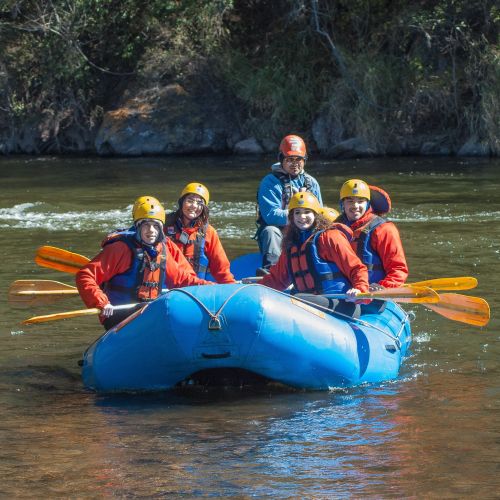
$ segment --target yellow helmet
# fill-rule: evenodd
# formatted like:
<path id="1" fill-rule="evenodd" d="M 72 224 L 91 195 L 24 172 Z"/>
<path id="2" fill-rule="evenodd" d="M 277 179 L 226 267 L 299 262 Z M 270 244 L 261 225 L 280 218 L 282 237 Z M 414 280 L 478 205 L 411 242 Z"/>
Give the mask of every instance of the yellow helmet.
<path id="1" fill-rule="evenodd" d="M 329 222 L 333 222 L 338 218 L 340 214 L 336 209 L 325 206 L 321 208 L 320 209 L 319 213 Z"/>
<path id="2" fill-rule="evenodd" d="M 359 179 L 350 179 L 343 184 L 340 191 L 340 200 L 341 200 L 347 197 L 361 197 L 370 200 L 370 189 L 367 183 Z"/>
<path id="3" fill-rule="evenodd" d="M 159 201 L 155 198 L 151 196 L 142 196 L 137 198 L 133 206 L 132 215 L 134 223 L 142 219 L 153 219 L 161 221 L 164 225 L 165 221 L 165 211 L 163 207 Z"/>
<path id="4" fill-rule="evenodd" d="M 193 182 L 186 185 L 182 191 L 180 197 L 181 198 L 187 194 L 194 194 L 198 195 L 203 198 L 206 205 L 208 205 L 210 196 L 209 197 L 209 192 L 207 188 L 202 183 Z"/>
<path id="5" fill-rule="evenodd" d="M 313 210 L 315 213 L 319 213 L 321 208 L 320 204 L 318 200 L 315 195 L 309 192 L 298 192 L 293 195 L 290 200 L 288 208 L 289 212 L 296 208 L 304 208 Z"/>

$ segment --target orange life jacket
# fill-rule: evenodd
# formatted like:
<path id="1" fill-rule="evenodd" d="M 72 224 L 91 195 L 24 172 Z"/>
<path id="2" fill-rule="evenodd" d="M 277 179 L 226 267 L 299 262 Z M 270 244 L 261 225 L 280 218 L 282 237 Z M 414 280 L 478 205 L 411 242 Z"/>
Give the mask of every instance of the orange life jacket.
<path id="1" fill-rule="evenodd" d="M 149 301 L 153 300 L 159 296 L 165 282 L 166 264 L 166 256 L 167 252 L 165 243 L 162 242 L 156 245 L 157 255 L 153 259 L 150 255 L 136 239 L 134 231 L 121 231 L 109 234 L 102 244 L 102 246 L 113 243 L 117 241 L 123 241 L 128 245 L 132 252 L 133 257 L 131 266 L 126 272 L 115 276 L 101 286 L 113 305 L 125 304 L 131 301 Z"/>
<path id="2" fill-rule="evenodd" d="M 326 293 L 342 293 L 350 287 L 350 284 L 346 277 L 341 273 L 338 267 L 334 262 L 326 261 L 319 256 L 319 250 L 317 246 L 318 237 L 325 231 L 319 231 L 309 237 L 300 247 L 293 245 L 288 252 L 288 261 L 289 269 L 295 289 L 299 292 L 305 292 L 321 294 Z M 326 231 L 333 230 L 340 230 L 347 236 L 349 241 L 352 239 L 352 231 L 344 225 L 339 223 L 333 223 Z"/>

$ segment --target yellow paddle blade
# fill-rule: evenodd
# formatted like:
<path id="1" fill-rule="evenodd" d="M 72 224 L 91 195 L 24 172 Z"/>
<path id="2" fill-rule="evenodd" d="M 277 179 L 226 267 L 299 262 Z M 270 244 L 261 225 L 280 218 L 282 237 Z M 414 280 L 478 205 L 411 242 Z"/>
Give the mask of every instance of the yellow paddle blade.
<path id="1" fill-rule="evenodd" d="M 378 291 L 367 293 L 362 293 L 355 297 L 360 299 L 367 298 L 387 300 L 391 300 L 402 303 L 437 303 L 439 300 L 439 296 L 435 291 L 430 288 L 422 287 L 418 287 L 410 285 L 394 288 L 388 288 Z"/>
<path id="2" fill-rule="evenodd" d="M 456 321 L 477 326 L 485 326 L 489 322 L 490 316 L 490 308 L 488 302 L 482 298 L 452 293 L 445 293 L 440 295 L 440 302 L 436 304 L 426 304 L 426 307 L 447 318 Z"/>
<path id="3" fill-rule="evenodd" d="M 92 309 L 87 309 L 71 311 L 59 313 L 40 316 L 35 316 L 21 322 L 21 324 L 32 324 L 46 322 L 54 321 L 71 318 L 82 316 L 99 314 L 101 309 L 95 308 L 90 308 Z"/>
<path id="4" fill-rule="evenodd" d="M 449 278 L 439 278 L 422 281 L 411 284 L 411 286 L 419 286 L 427 287 L 431 288 L 435 290 L 467 290 L 472 289 L 476 287 L 478 283 L 477 279 L 473 277 L 451 277 Z"/>
<path id="5" fill-rule="evenodd" d="M 49 280 L 16 280 L 11 285 L 9 289 L 8 296 L 9 303 L 12 307 L 23 308 L 50 304 L 68 296 L 75 296 L 79 293 L 76 287 L 55 281 Z"/>
<path id="6" fill-rule="evenodd" d="M 35 258 L 35 262 L 40 266 L 65 272 L 75 274 L 82 267 L 89 262 L 89 259 L 85 256 L 54 247 L 50 246 L 43 246 L 38 248 Z"/>
<path id="7" fill-rule="evenodd" d="M 41 280 L 36 279 L 32 280 L 17 280 L 12 283 L 9 289 L 9 294 L 20 294 L 32 292 L 40 293 L 41 292 L 67 292 L 69 291 L 78 293 L 76 287 L 71 285 L 52 280 Z"/>

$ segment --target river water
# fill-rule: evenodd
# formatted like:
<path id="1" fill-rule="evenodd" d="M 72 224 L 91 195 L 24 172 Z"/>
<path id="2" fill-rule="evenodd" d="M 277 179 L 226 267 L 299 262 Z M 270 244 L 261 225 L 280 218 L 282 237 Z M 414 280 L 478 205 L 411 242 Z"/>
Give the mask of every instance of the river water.
<path id="1" fill-rule="evenodd" d="M 412 158 L 309 162 L 308 169 L 321 183 L 324 201 L 335 207 L 339 187 L 346 178 L 360 177 L 389 191 L 393 201 L 392 219 L 398 224 L 405 245 L 412 281 L 449 276 L 476 276 L 480 284 L 468 293 L 488 299 L 493 315 L 488 327 L 479 328 L 451 321 L 417 304 L 406 308 L 415 311 L 413 346 L 397 381 L 333 392 L 281 392 L 221 390 L 210 393 L 104 396 L 88 392 L 82 385 L 77 364 L 85 348 L 102 333 L 94 316 L 29 326 L 20 326 L 20 321 L 30 316 L 83 308 L 77 297 L 34 309 L 12 309 L 7 302 L 7 287 L 16 279 L 46 279 L 72 283 L 72 276 L 34 265 L 36 247 L 48 244 L 93 257 L 108 230 L 128 225 L 132 201 L 144 193 L 156 196 L 172 209 L 183 185 L 194 180 L 205 183 L 211 191 L 211 217 L 230 258 L 256 250 L 253 234 L 255 190 L 274 158 L 170 158 L 124 159 L 25 157 L 0 158 L 1 197 L 0 202 L 0 411 L 0 498 L 133 498 L 137 497 L 336 498 L 500 498 L 500 321 L 496 314 L 496 300 L 500 298 L 500 160 Z"/>

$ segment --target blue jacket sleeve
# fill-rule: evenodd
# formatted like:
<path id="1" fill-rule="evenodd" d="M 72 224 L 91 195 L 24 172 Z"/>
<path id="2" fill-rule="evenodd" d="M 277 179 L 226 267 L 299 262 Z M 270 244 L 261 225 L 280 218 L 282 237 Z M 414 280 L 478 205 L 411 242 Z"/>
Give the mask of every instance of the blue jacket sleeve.
<path id="1" fill-rule="evenodd" d="M 263 178 L 260 184 L 258 192 L 258 200 L 259 210 L 262 217 L 267 225 L 284 226 L 287 224 L 288 218 L 288 211 L 286 208 L 282 208 L 282 194 L 283 196 L 282 186 L 279 180 L 274 175 L 270 174 Z"/>
<path id="2" fill-rule="evenodd" d="M 320 188 L 319 183 L 315 180 L 317 179 L 313 179 L 312 186 L 312 191 L 313 193 L 317 198 L 320 203 L 321 206 L 324 206 L 323 205 Z"/>

